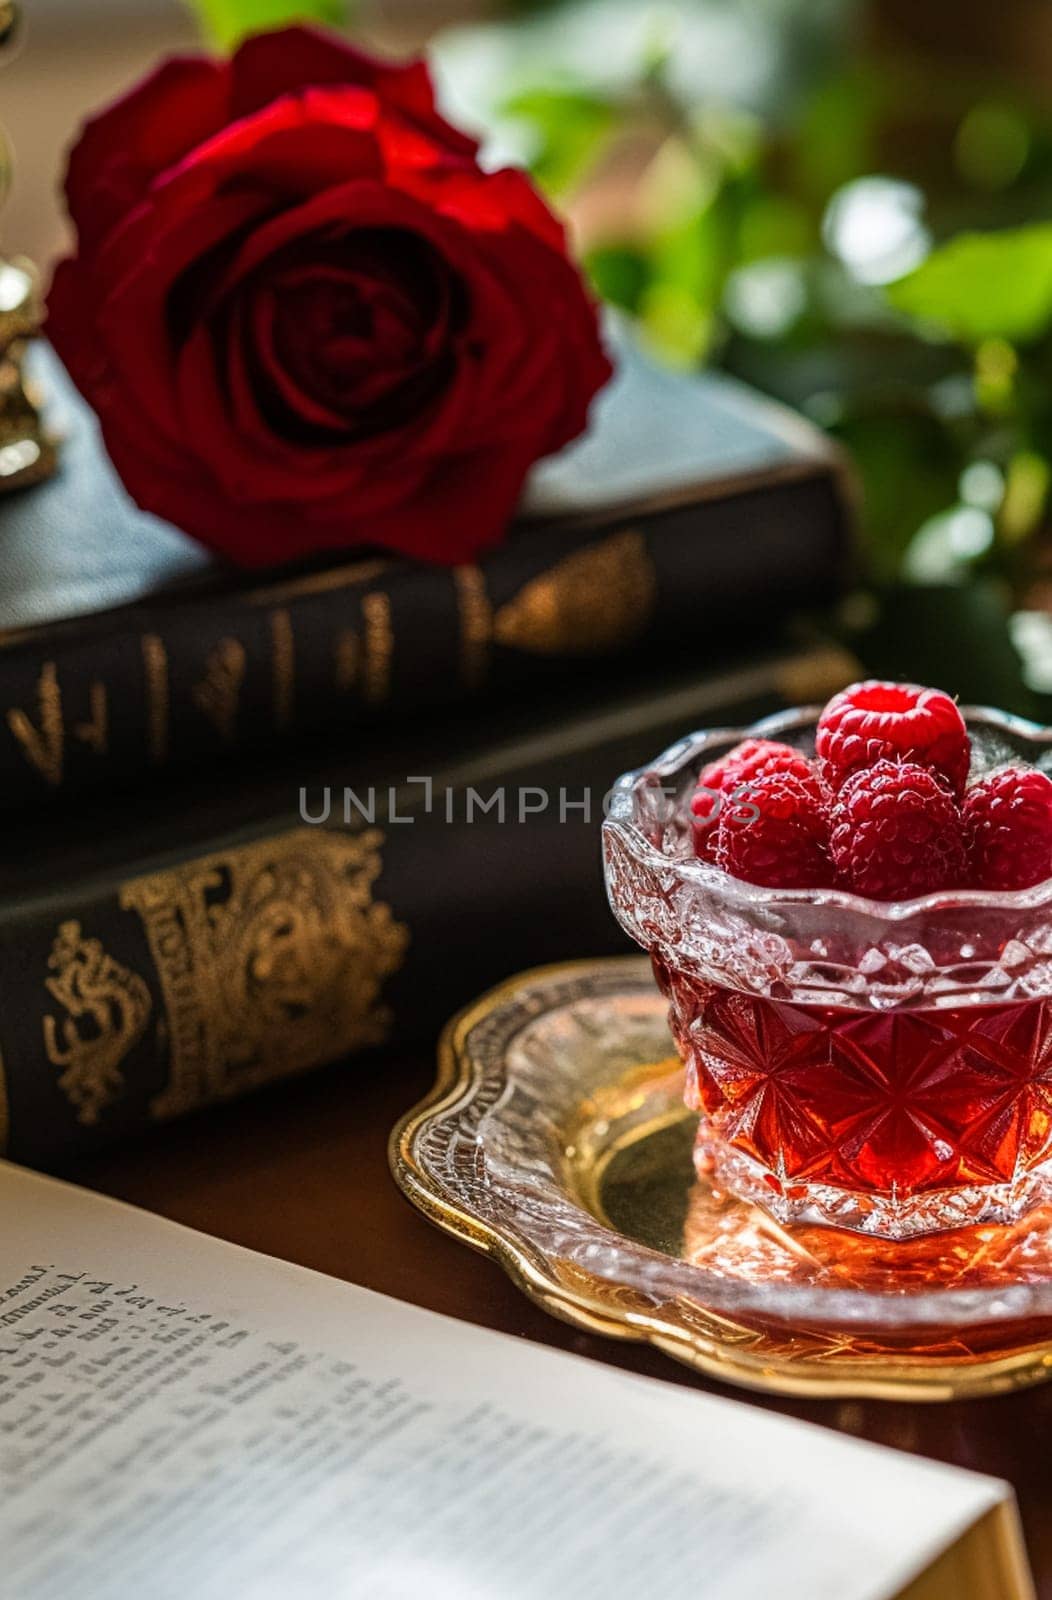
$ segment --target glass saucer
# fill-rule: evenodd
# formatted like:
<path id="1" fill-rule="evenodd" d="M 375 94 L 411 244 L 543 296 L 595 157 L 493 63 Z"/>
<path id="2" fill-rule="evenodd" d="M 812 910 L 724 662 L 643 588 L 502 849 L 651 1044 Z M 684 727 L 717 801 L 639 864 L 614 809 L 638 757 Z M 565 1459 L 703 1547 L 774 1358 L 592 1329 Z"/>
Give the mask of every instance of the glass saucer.
<path id="1" fill-rule="evenodd" d="M 499 1260 L 527 1294 L 561 1318 L 616 1337 L 643 1340 L 719 1379 L 779 1393 L 937 1400 L 1002 1392 L 1040 1381 L 1052 1370 L 1052 1205 L 1011 1226 L 981 1225 L 897 1244 L 821 1226 L 791 1227 L 697 1179 L 691 1157 L 696 1121 L 682 1103 L 682 1074 L 647 960 L 630 958 L 567 964 L 523 974 L 476 1002 L 449 1025 L 441 1043 L 438 1079 L 429 1097 L 404 1118 L 391 1136 L 391 1170 L 408 1197 L 435 1223 Z"/>

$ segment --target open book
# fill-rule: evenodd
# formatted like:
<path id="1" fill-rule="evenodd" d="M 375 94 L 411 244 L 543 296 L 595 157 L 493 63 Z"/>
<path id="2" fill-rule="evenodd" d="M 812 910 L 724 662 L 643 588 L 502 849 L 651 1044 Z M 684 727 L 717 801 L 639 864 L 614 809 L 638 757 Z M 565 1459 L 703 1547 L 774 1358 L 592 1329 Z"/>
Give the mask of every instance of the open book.
<path id="1" fill-rule="evenodd" d="M 459 1323 L 188 1231 L 161 1219 L 12 1167 L 0 1169 L 0 1593 L 11 1600 L 185 1600 L 344 1600 L 603 1600 L 650 1594 L 685 1600 L 1023 1600 L 1031 1594 L 1010 1490 L 1002 1483 L 870 1446 L 748 1407 L 634 1376 Z"/>

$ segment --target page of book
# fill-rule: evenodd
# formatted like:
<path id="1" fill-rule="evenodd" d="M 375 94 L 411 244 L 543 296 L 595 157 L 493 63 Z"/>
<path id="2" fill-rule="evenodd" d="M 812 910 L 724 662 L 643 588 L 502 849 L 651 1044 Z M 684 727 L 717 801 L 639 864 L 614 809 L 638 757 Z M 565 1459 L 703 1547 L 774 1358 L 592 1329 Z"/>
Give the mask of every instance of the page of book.
<path id="1" fill-rule="evenodd" d="M 464 1324 L 200 1235 L 117 1203 L 0 1163 L 0 1594 L 20 1600 L 295 1600 L 305 1596 L 336 1600 L 593 1600 L 654 1594 L 669 1600 L 887 1600 L 1007 1493 L 1003 1483 L 913 1459 L 678 1386 L 645 1379 Z"/>

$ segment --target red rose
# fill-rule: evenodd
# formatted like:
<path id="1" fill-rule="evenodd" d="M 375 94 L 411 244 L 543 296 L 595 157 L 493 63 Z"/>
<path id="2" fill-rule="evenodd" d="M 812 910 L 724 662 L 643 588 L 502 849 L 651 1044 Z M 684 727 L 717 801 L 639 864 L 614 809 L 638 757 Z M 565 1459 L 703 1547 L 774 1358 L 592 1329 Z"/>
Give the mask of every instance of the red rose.
<path id="1" fill-rule="evenodd" d="M 482 172 L 473 143 L 438 116 L 425 65 L 388 66 L 308 28 L 251 38 L 229 61 L 175 58 L 87 125 L 71 155 L 66 190 L 79 252 L 58 267 L 48 300 L 50 338 L 99 417 L 108 451 L 135 500 L 243 565 L 261 565 L 323 548 L 370 544 L 437 561 L 462 561 L 500 540 L 529 465 L 581 432 L 591 397 L 610 375 L 592 305 L 567 254 L 560 226 L 521 172 Z"/>

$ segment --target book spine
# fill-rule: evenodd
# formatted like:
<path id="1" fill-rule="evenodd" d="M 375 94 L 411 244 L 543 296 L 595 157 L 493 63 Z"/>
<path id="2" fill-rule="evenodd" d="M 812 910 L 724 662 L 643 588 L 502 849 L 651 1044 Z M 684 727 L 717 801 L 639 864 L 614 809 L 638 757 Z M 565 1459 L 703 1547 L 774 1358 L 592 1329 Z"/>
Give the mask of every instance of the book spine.
<path id="1" fill-rule="evenodd" d="M 423 798 L 415 780 L 416 810 L 399 789 L 383 791 L 396 800 L 364 822 L 349 789 L 300 796 L 299 817 L 277 817 L 264 835 L 186 850 L 160 865 L 138 864 L 69 885 L 50 867 L 48 892 L 0 905 L 0 1153 L 25 1163 L 54 1166 L 165 1121 L 331 1062 L 393 1046 L 427 1045 L 453 1011 L 512 972 L 549 961 L 623 951 L 628 947 L 605 901 L 598 839 L 603 797 L 617 774 L 651 757 L 696 722 L 739 727 L 795 701 L 814 699 L 843 684 L 853 665 L 838 653 L 820 649 L 766 660 L 728 674 L 691 677 L 689 687 L 653 697 L 644 713 L 583 723 L 569 745 L 541 734 L 532 745 L 472 757 L 471 771 Z"/>
<path id="2" fill-rule="evenodd" d="M 251 750 L 273 750 L 299 736 L 390 718 L 486 692 L 498 694 L 661 640 L 662 649 L 689 641 L 696 654 L 708 641 L 764 626 L 801 607 L 815 606 L 836 592 L 847 562 L 847 516 L 833 472 L 812 466 L 778 485 L 650 511 L 638 520 L 592 528 L 525 530 L 479 564 L 447 569 L 375 561 L 242 590 L 198 592 L 8 639 L 0 648 L 0 808 L 9 811 L 74 797 L 152 774 L 159 777 Z"/>
<path id="3" fill-rule="evenodd" d="M 596 821 L 568 814 L 563 824 L 476 826 L 460 795 L 452 824 L 443 817 L 413 826 L 348 830 L 302 825 L 84 893 L 72 893 L 0 919 L 0 1152 L 23 1163 L 55 1165 L 173 1118 L 358 1052 L 430 1038 L 455 1008 L 515 968 L 573 953 L 623 949 L 624 942 L 606 908 L 597 858 Z"/>

